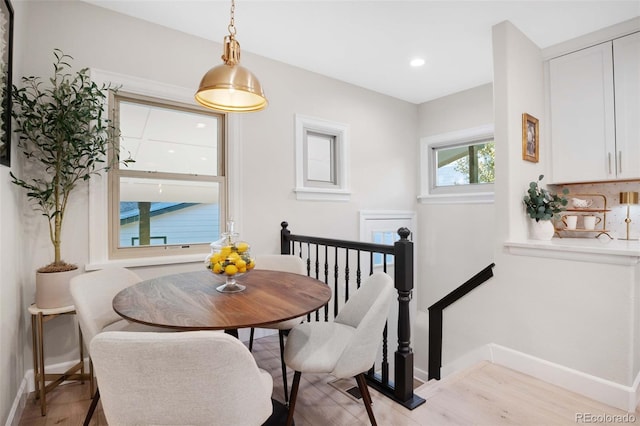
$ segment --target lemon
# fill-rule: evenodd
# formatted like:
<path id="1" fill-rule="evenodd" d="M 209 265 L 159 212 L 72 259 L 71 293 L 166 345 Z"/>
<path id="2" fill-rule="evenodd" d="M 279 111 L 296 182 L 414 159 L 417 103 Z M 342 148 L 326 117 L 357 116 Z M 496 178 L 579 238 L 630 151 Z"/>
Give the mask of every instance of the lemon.
<path id="1" fill-rule="evenodd" d="M 238 244 L 237 242 L 236 248 L 238 252 L 238 253 L 242 253 L 246 252 L 249 248 L 249 245 L 245 242 L 239 242 Z"/>
<path id="2" fill-rule="evenodd" d="M 255 264 L 256 263 L 252 260 L 250 260 L 250 261 L 246 266 L 247 270 L 250 270 L 254 268 Z"/>
<path id="3" fill-rule="evenodd" d="M 226 275 L 230 275 L 230 276 L 234 275 L 238 272 L 238 268 L 234 265 L 232 264 L 230 264 L 226 266 L 224 271 Z"/>
<path id="4" fill-rule="evenodd" d="M 238 258 L 235 263 L 235 265 L 239 270 L 244 269 L 246 270 L 247 262 L 244 260 L 240 258 Z"/>
<path id="5" fill-rule="evenodd" d="M 216 273 L 221 273 L 222 271 L 222 267 L 220 263 L 215 263 L 213 266 L 213 272 Z"/>

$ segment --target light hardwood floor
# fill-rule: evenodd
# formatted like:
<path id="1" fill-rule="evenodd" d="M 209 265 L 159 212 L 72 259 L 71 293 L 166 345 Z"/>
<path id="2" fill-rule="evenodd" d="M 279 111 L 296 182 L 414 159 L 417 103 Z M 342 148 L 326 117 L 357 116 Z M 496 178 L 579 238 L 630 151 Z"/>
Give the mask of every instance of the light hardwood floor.
<path id="1" fill-rule="evenodd" d="M 640 412 L 627 413 L 514 371 L 489 363 L 481 363 L 470 369 L 438 382 L 425 383 L 416 389 L 416 393 L 427 400 L 425 404 L 412 411 L 406 409 L 372 390 L 373 408 L 379 425 L 399 426 L 446 425 L 574 425 L 583 423 L 614 424 L 628 424 L 615 419 L 632 419 L 631 424 L 640 424 Z M 296 406 L 295 421 L 297 426 L 347 426 L 368 424 L 366 412 L 361 402 L 338 390 L 344 386 L 331 385 L 332 377 L 325 375 L 303 374 Z M 81 425 L 90 402 L 88 384 L 70 383 L 62 385 L 48 395 L 48 413 L 44 418 L 40 414 L 39 406 L 30 398 L 20 421 L 20 426 Z M 254 355 L 259 366 L 272 374 L 274 379 L 274 398 L 283 401 L 283 396 L 277 335 L 255 340 Z M 107 425 L 100 404 L 91 423 L 95 425 Z M 291 384 L 293 372 L 289 372 L 289 380 Z M 604 422 L 593 422 L 601 419 L 608 420 Z"/>

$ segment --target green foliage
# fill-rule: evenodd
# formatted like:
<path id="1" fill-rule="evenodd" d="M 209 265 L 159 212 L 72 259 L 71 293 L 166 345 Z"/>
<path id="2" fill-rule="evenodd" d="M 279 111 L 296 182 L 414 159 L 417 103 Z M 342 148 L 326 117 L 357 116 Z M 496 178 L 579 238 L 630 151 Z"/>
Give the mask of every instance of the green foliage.
<path id="1" fill-rule="evenodd" d="M 493 183 L 495 180 L 495 145 L 493 142 L 487 143 L 477 150 L 478 166 L 478 176 L 477 183 Z M 461 173 L 470 178 L 469 156 L 465 156 L 458 160 L 454 168 L 455 171 Z"/>
<path id="2" fill-rule="evenodd" d="M 103 114 L 103 106 L 107 98 L 108 89 L 116 90 L 107 84 L 100 87 L 90 80 L 88 67 L 72 74 L 68 60 L 72 58 L 56 48 L 54 52 L 54 73 L 46 85 L 40 77 L 22 77 L 22 88 L 14 86 L 12 97 L 13 102 L 12 115 L 15 121 L 19 147 L 26 158 L 25 169 L 26 178 L 21 179 L 10 173 L 13 183 L 25 189 L 28 197 L 34 204 L 34 208 L 48 219 L 50 238 L 54 247 L 55 259 L 52 265 L 60 266 L 65 264 L 60 257 L 60 239 L 63 221 L 69 197 L 78 183 L 87 181 L 95 174 L 108 168 L 111 163 L 107 158 L 107 152 L 110 147 L 114 148 L 114 161 L 118 161 L 117 140 L 118 132 Z"/>
<path id="3" fill-rule="evenodd" d="M 552 194 L 547 190 L 539 186 L 539 181 L 540 183 L 545 175 L 540 175 L 538 181 L 530 182 L 527 192 L 523 199 L 527 213 L 531 218 L 537 221 L 544 220 L 550 220 L 557 214 L 565 210 L 565 206 L 569 203 L 565 197 L 556 194 Z M 568 189 L 564 188 L 562 192 L 564 196 L 570 193 Z"/>

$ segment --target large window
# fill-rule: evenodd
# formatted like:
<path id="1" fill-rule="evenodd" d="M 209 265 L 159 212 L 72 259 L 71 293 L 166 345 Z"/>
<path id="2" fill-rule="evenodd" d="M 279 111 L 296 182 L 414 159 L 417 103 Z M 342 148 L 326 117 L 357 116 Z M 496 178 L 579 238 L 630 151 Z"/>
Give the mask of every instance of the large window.
<path id="1" fill-rule="evenodd" d="M 131 158 L 134 162 L 114 167 L 109 173 L 109 219 L 110 227 L 109 250 L 111 258 L 136 257 L 182 254 L 208 251 L 211 242 L 219 239 L 226 219 L 225 134 L 223 115 L 194 106 L 126 93 L 116 93 L 111 100 L 113 120 L 120 130 L 120 159 Z"/>
<path id="2" fill-rule="evenodd" d="M 493 125 L 487 125 L 475 128 L 428 137 L 421 140 L 421 194 L 420 198 L 422 202 L 491 202 L 493 198 L 493 188 L 495 165 L 495 146 L 493 138 Z"/>

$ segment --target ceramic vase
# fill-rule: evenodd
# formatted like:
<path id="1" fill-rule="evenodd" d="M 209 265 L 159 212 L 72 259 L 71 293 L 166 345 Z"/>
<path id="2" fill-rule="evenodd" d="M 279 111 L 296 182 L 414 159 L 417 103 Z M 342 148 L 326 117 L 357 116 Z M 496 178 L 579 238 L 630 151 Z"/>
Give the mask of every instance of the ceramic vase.
<path id="1" fill-rule="evenodd" d="M 555 232 L 554 226 L 552 220 L 543 220 L 537 221 L 534 219 L 530 219 L 530 230 L 529 234 L 531 240 L 551 240 Z"/>
<path id="2" fill-rule="evenodd" d="M 52 272 L 48 273 L 36 272 L 36 307 L 43 309 L 54 309 L 73 305 L 73 301 L 70 293 L 69 286 L 70 280 L 74 277 L 80 274 L 81 270 L 78 268 L 74 270 L 62 272 Z"/>

